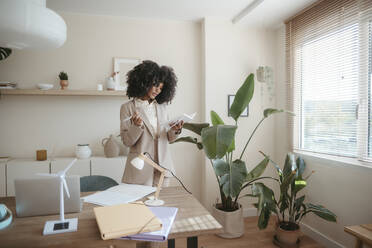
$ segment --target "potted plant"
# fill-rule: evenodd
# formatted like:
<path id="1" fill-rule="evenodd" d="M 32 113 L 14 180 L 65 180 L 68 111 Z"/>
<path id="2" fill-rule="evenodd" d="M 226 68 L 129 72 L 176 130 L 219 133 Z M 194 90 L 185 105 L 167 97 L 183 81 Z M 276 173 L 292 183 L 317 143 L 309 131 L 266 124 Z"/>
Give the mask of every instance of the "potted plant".
<path id="1" fill-rule="evenodd" d="M 62 71 L 59 73 L 60 85 L 62 90 L 63 90 L 68 87 L 69 83 L 68 82 L 68 74 L 66 72 Z"/>
<path id="2" fill-rule="evenodd" d="M 259 122 L 251 134 L 245 145 L 243 150 L 237 159 L 233 159 L 233 155 L 235 148 L 235 134 L 238 127 L 238 121 L 239 117 L 252 99 L 254 91 L 254 74 L 250 74 L 236 93 L 235 97 L 230 109 L 231 117 L 235 120 L 235 125 L 226 125 L 216 112 L 211 111 L 211 116 L 212 126 L 207 123 L 195 124 L 197 123 L 185 123 L 183 127 L 201 136 L 201 140 L 191 136 L 179 138 L 173 142 L 188 142 L 196 144 L 199 150 L 203 150 L 210 161 L 214 171 L 219 188 L 221 202 L 217 203 L 213 208 L 213 214 L 216 218 L 224 227 L 224 232 L 218 235 L 225 238 L 233 238 L 240 237 L 244 232 L 244 224 L 242 207 L 238 202 L 239 196 L 242 190 L 251 185 L 258 180 L 272 177 L 261 177 L 269 161 L 268 157 L 264 159 L 248 173 L 245 162 L 242 159 L 248 145 L 256 131 L 263 121 L 271 115 L 277 113 L 284 112 L 284 110 L 270 109 L 264 110 L 263 117 Z"/>
<path id="3" fill-rule="evenodd" d="M 252 184 L 252 194 L 247 195 L 250 196 L 259 197 L 258 203 L 254 205 L 258 208 L 259 216 L 258 225 L 260 229 L 266 228 L 271 214 L 275 214 L 277 217 L 277 223 L 276 234 L 274 238 L 274 243 L 278 244 L 281 247 L 294 247 L 299 242 L 300 232 L 299 222 L 309 213 L 313 213 L 318 216 L 327 221 L 336 222 L 336 215 L 332 212 L 323 206 L 310 203 L 305 203 L 305 195 L 300 195 L 299 192 L 307 186 L 307 179 L 311 176 L 312 172 L 307 176 L 303 176 L 306 165 L 304 160 L 300 157 L 296 158 L 294 154 L 290 153 L 287 154 L 283 170 L 265 154 L 261 152 L 275 167 L 279 177 L 278 181 L 280 190 L 279 200 L 276 200 L 274 193 L 270 188 L 259 182 Z"/>

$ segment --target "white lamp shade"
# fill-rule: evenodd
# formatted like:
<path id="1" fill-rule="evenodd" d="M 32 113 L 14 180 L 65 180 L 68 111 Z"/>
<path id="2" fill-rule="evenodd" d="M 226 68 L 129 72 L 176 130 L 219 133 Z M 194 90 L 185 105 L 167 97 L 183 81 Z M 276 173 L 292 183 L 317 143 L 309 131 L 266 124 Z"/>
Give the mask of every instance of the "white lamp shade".
<path id="1" fill-rule="evenodd" d="M 136 169 L 141 170 L 143 169 L 144 165 L 144 161 L 138 157 L 134 158 L 131 162 L 131 163 Z"/>

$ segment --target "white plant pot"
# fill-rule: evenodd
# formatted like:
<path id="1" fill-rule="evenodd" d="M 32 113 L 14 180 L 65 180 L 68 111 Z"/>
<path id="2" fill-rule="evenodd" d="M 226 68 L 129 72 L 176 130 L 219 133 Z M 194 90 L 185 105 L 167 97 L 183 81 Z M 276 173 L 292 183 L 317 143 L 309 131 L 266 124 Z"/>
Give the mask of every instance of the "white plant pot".
<path id="1" fill-rule="evenodd" d="M 220 210 L 216 208 L 215 204 L 212 209 L 212 214 L 216 219 L 223 227 L 224 229 L 223 233 L 217 234 L 219 236 L 223 238 L 230 238 L 228 239 L 241 237 L 244 233 L 244 225 L 243 210 L 241 205 L 239 205 L 239 209 L 232 212 L 227 212 Z"/>
<path id="2" fill-rule="evenodd" d="M 90 148 L 89 149 L 89 144 L 79 144 L 76 146 L 75 153 L 77 158 L 81 159 L 85 159 L 90 157 L 92 152 Z"/>

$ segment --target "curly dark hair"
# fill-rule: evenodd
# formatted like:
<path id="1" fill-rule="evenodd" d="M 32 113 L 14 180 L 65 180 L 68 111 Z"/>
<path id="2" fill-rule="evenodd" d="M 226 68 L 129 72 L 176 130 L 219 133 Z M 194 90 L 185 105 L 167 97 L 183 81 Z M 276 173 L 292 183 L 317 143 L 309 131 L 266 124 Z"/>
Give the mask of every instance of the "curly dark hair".
<path id="1" fill-rule="evenodd" d="M 156 98 L 156 99 L 158 103 L 169 102 L 174 98 L 176 90 L 177 82 L 178 80 L 174 72 L 173 68 L 166 66 L 161 66 L 159 73 L 159 82 L 164 84 L 161 92 Z"/>
<path id="2" fill-rule="evenodd" d="M 145 60 L 140 64 L 136 66 L 131 70 L 127 74 L 127 85 L 128 83 L 127 92 L 127 96 L 130 98 L 135 97 L 140 98 L 146 95 L 149 90 L 154 86 L 159 85 L 158 76 L 160 68 L 157 63 L 149 60 Z"/>
<path id="3" fill-rule="evenodd" d="M 157 86 L 161 83 L 163 83 L 163 87 L 161 93 L 155 98 L 159 104 L 165 103 L 169 103 L 173 98 L 175 94 L 175 89 L 177 82 L 177 78 L 172 68 L 165 66 L 159 67 L 157 63 L 149 60 L 145 60 L 140 64 L 136 66 L 130 71 L 127 74 L 127 95 L 130 99 L 131 97 L 140 98 L 146 96 L 147 92 L 154 86 Z"/>

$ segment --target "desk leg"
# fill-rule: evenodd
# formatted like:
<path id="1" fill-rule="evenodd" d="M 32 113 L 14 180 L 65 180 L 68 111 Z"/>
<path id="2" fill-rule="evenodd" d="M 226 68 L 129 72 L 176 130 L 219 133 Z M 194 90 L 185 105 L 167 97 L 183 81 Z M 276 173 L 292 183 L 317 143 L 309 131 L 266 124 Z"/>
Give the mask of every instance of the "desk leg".
<path id="1" fill-rule="evenodd" d="M 175 248 L 175 239 L 169 239 L 168 242 L 168 248 Z"/>
<path id="2" fill-rule="evenodd" d="M 198 237 L 196 236 L 192 237 L 188 237 L 187 240 L 187 248 L 198 248 Z"/>
<path id="3" fill-rule="evenodd" d="M 358 237 L 356 240 L 355 248 L 362 248 L 363 246 L 363 244 L 362 239 L 361 241 Z"/>

